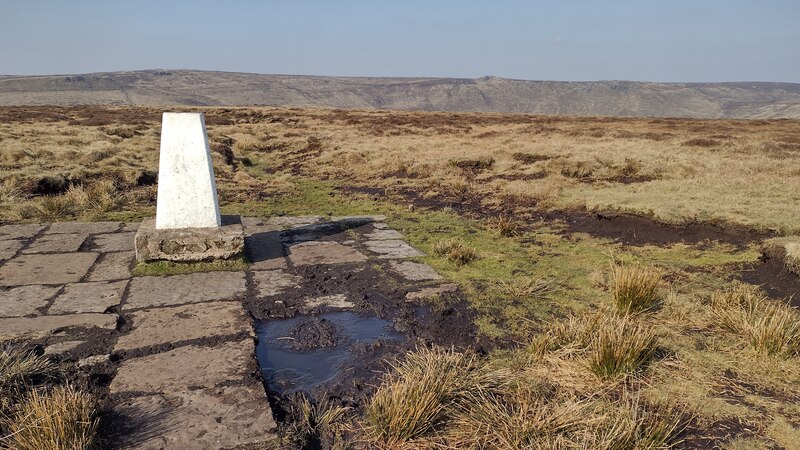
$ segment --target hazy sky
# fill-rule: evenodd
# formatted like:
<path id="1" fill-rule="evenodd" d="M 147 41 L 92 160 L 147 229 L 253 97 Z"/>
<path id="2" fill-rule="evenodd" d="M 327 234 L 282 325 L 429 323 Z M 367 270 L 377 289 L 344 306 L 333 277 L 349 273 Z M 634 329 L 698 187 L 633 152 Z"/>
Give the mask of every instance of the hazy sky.
<path id="1" fill-rule="evenodd" d="M 800 0 L 738 0 L 502 1 L 331 0 L 321 1 L 87 0 L 0 0 L 0 74 L 55 74 L 159 68 L 181 68 L 287 74 L 370 76 L 478 77 L 488 75 L 522 79 L 575 80 L 618 79 L 652 81 L 800 81 Z"/>

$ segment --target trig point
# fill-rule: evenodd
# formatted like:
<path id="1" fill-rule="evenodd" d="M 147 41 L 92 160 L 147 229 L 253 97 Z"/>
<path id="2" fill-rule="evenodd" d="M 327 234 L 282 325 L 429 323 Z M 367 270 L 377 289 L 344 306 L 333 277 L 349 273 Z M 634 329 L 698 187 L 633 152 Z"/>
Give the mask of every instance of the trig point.
<path id="1" fill-rule="evenodd" d="M 167 112 L 163 114 L 161 135 L 156 218 L 143 221 L 135 238 L 137 261 L 171 260 L 176 261 L 194 261 L 231 258 L 241 253 L 244 246 L 242 226 L 238 216 L 220 216 L 214 173 L 203 113 L 177 113 Z"/>
<path id="2" fill-rule="evenodd" d="M 215 180 L 203 113 L 181 113 L 167 112 L 163 114 L 162 123 L 158 180 L 156 223 L 156 229 L 221 227 L 221 222 Z"/>

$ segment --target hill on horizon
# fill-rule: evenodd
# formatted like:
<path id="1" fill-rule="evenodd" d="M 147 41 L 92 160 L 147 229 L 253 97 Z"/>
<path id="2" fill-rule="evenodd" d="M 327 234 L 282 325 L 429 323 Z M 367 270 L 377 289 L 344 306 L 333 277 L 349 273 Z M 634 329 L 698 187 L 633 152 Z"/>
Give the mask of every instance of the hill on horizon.
<path id="1" fill-rule="evenodd" d="M 0 106 L 35 105 L 236 106 L 311 106 L 356 109 L 389 109 L 464 112 L 487 112 L 606 116 L 764 119 L 783 118 L 800 118 L 800 83 L 755 82 L 669 83 L 621 81 L 598 81 L 576 82 L 516 80 L 494 77 L 472 79 L 450 78 L 396 78 L 275 75 L 189 70 L 144 70 L 71 75 L 22 76 L 0 76 Z"/>

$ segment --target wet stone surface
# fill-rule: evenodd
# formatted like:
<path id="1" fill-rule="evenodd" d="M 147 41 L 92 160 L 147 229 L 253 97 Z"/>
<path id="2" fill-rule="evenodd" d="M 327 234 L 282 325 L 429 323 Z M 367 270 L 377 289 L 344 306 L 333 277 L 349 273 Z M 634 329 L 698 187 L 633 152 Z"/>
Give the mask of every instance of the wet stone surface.
<path id="1" fill-rule="evenodd" d="M 303 217 L 243 218 L 246 251 L 250 264 L 246 271 L 194 273 L 185 275 L 132 277 L 134 223 L 65 223 L 0 227 L 0 337 L 9 338 L 32 336 L 48 357 L 71 364 L 102 402 L 108 427 L 105 437 L 113 448 L 147 449 L 174 448 L 254 448 L 274 438 L 277 425 L 271 411 L 283 414 L 290 408 L 293 393 L 302 389 L 313 397 L 330 394 L 348 406 L 370 395 L 388 359 L 421 343 L 468 346 L 478 345 L 466 303 L 454 285 L 444 285 L 431 266 L 405 259 L 424 256 L 384 223 L 385 217 Z M 427 295 L 436 295 L 460 307 L 434 311 L 424 303 Z"/>

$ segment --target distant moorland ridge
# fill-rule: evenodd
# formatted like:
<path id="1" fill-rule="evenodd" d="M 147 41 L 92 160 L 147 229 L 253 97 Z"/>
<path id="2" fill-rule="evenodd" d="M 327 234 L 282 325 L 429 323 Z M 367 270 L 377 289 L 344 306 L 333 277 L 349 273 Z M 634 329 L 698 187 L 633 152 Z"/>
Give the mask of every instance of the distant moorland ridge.
<path id="1" fill-rule="evenodd" d="M 293 106 L 312 106 L 359 109 L 394 109 L 438 111 L 525 113 L 578 115 L 645 116 L 702 118 L 800 118 L 800 84 L 763 82 L 693 83 L 669 83 L 614 81 L 569 82 L 516 80 L 493 77 L 473 79 L 441 78 L 391 78 L 273 75 L 187 70 L 148 70 L 75 75 L 25 76 L 0 76 L 0 106 L 27 105 L 85 105 L 89 104 L 155 106 L 178 105 L 213 106 L 274 105 Z"/>

